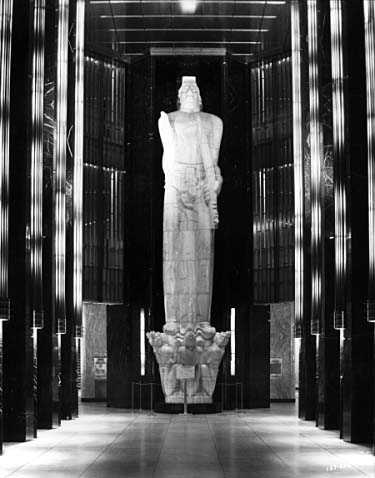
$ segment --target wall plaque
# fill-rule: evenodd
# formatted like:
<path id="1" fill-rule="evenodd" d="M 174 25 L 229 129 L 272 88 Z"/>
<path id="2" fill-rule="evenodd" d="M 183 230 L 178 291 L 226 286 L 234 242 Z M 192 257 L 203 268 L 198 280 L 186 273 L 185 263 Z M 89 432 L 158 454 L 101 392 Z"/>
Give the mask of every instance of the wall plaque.
<path id="1" fill-rule="evenodd" d="M 107 357 L 94 357 L 94 379 L 97 380 L 107 380 Z"/>

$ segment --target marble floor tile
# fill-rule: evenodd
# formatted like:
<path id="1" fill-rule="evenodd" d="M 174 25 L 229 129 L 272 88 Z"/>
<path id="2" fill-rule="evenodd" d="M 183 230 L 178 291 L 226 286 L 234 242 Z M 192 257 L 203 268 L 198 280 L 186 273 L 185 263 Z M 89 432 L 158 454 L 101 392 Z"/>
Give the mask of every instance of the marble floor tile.
<path id="1" fill-rule="evenodd" d="M 103 404 L 83 404 L 80 411 L 80 418 L 65 422 L 57 429 L 40 431 L 38 439 L 23 443 L 5 443 L 4 455 L 0 457 L 0 478 L 156 478 L 337 478 L 375 477 L 375 458 L 369 448 L 344 442 L 339 439 L 337 432 L 319 430 L 313 423 L 298 420 L 293 406 L 289 404 L 277 404 L 268 409 L 249 410 L 239 413 L 226 413 L 215 415 L 188 416 L 134 413 L 119 409 L 108 408 Z"/>

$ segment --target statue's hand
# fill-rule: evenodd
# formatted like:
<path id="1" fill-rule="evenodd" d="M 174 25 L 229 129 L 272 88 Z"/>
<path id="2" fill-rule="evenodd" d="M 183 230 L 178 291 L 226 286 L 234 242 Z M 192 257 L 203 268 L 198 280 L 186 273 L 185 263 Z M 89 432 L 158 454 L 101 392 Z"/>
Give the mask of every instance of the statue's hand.
<path id="1" fill-rule="evenodd" d="M 163 111 L 161 111 L 160 117 L 158 122 L 160 134 L 165 148 L 168 148 L 167 149 L 173 145 L 173 134 L 172 127 L 169 120 L 168 114 Z"/>
<path id="2" fill-rule="evenodd" d="M 219 195 L 222 187 L 222 183 L 223 181 L 221 177 L 217 179 L 216 179 L 214 184 L 214 188 L 216 195 Z"/>
<path id="3" fill-rule="evenodd" d="M 159 125 L 162 127 L 167 129 L 171 127 L 170 124 L 168 114 L 163 111 L 161 111 L 159 121 Z"/>

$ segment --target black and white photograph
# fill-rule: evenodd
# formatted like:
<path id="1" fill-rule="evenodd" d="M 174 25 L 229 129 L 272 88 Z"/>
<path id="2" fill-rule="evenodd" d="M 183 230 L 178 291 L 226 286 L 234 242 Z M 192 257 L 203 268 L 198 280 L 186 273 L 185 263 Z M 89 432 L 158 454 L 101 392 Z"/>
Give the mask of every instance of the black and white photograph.
<path id="1" fill-rule="evenodd" d="M 375 478 L 375 0 L 0 0 L 0 478 Z"/>

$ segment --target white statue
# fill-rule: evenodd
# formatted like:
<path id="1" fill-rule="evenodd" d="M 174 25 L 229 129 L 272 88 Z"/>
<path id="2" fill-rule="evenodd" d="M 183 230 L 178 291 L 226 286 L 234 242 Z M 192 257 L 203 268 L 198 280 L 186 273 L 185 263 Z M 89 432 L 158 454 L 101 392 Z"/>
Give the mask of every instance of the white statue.
<path id="1" fill-rule="evenodd" d="M 217 334 L 215 329 L 210 326 L 210 316 L 213 276 L 214 230 L 218 225 L 217 197 L 221 189 L 222 179 L 218 165 L 218 159 L 223 127 L 221 118 L 201 111 L 202 103 L 195 77 L 184 77 L 178 94 L 180 109 L 169 114 L 162 112 L 159 121 L 159 130 L 164 149 L 163 160 L 163 169 L 165 176 L 164 216 L 163 225 L 163 276 L 166 323 L 164 327 L 164 338 L 156 340 L 155 331 L 148 334 L 158 360 L 166 402 L 177 403 L 183 400 L 182 385 L 177 377 L 175 365 L 195 367 L 195 378 L 190 380 L 187 387 L 190 403 L 211 403 L 217 372 L 230 333 Z M 168 343 L 168 347 L 175 352 L 175 362 L 161 356 L 164 352 L 158 343 Z M 215 344 L 220 341 L 220 348 Z"/>

